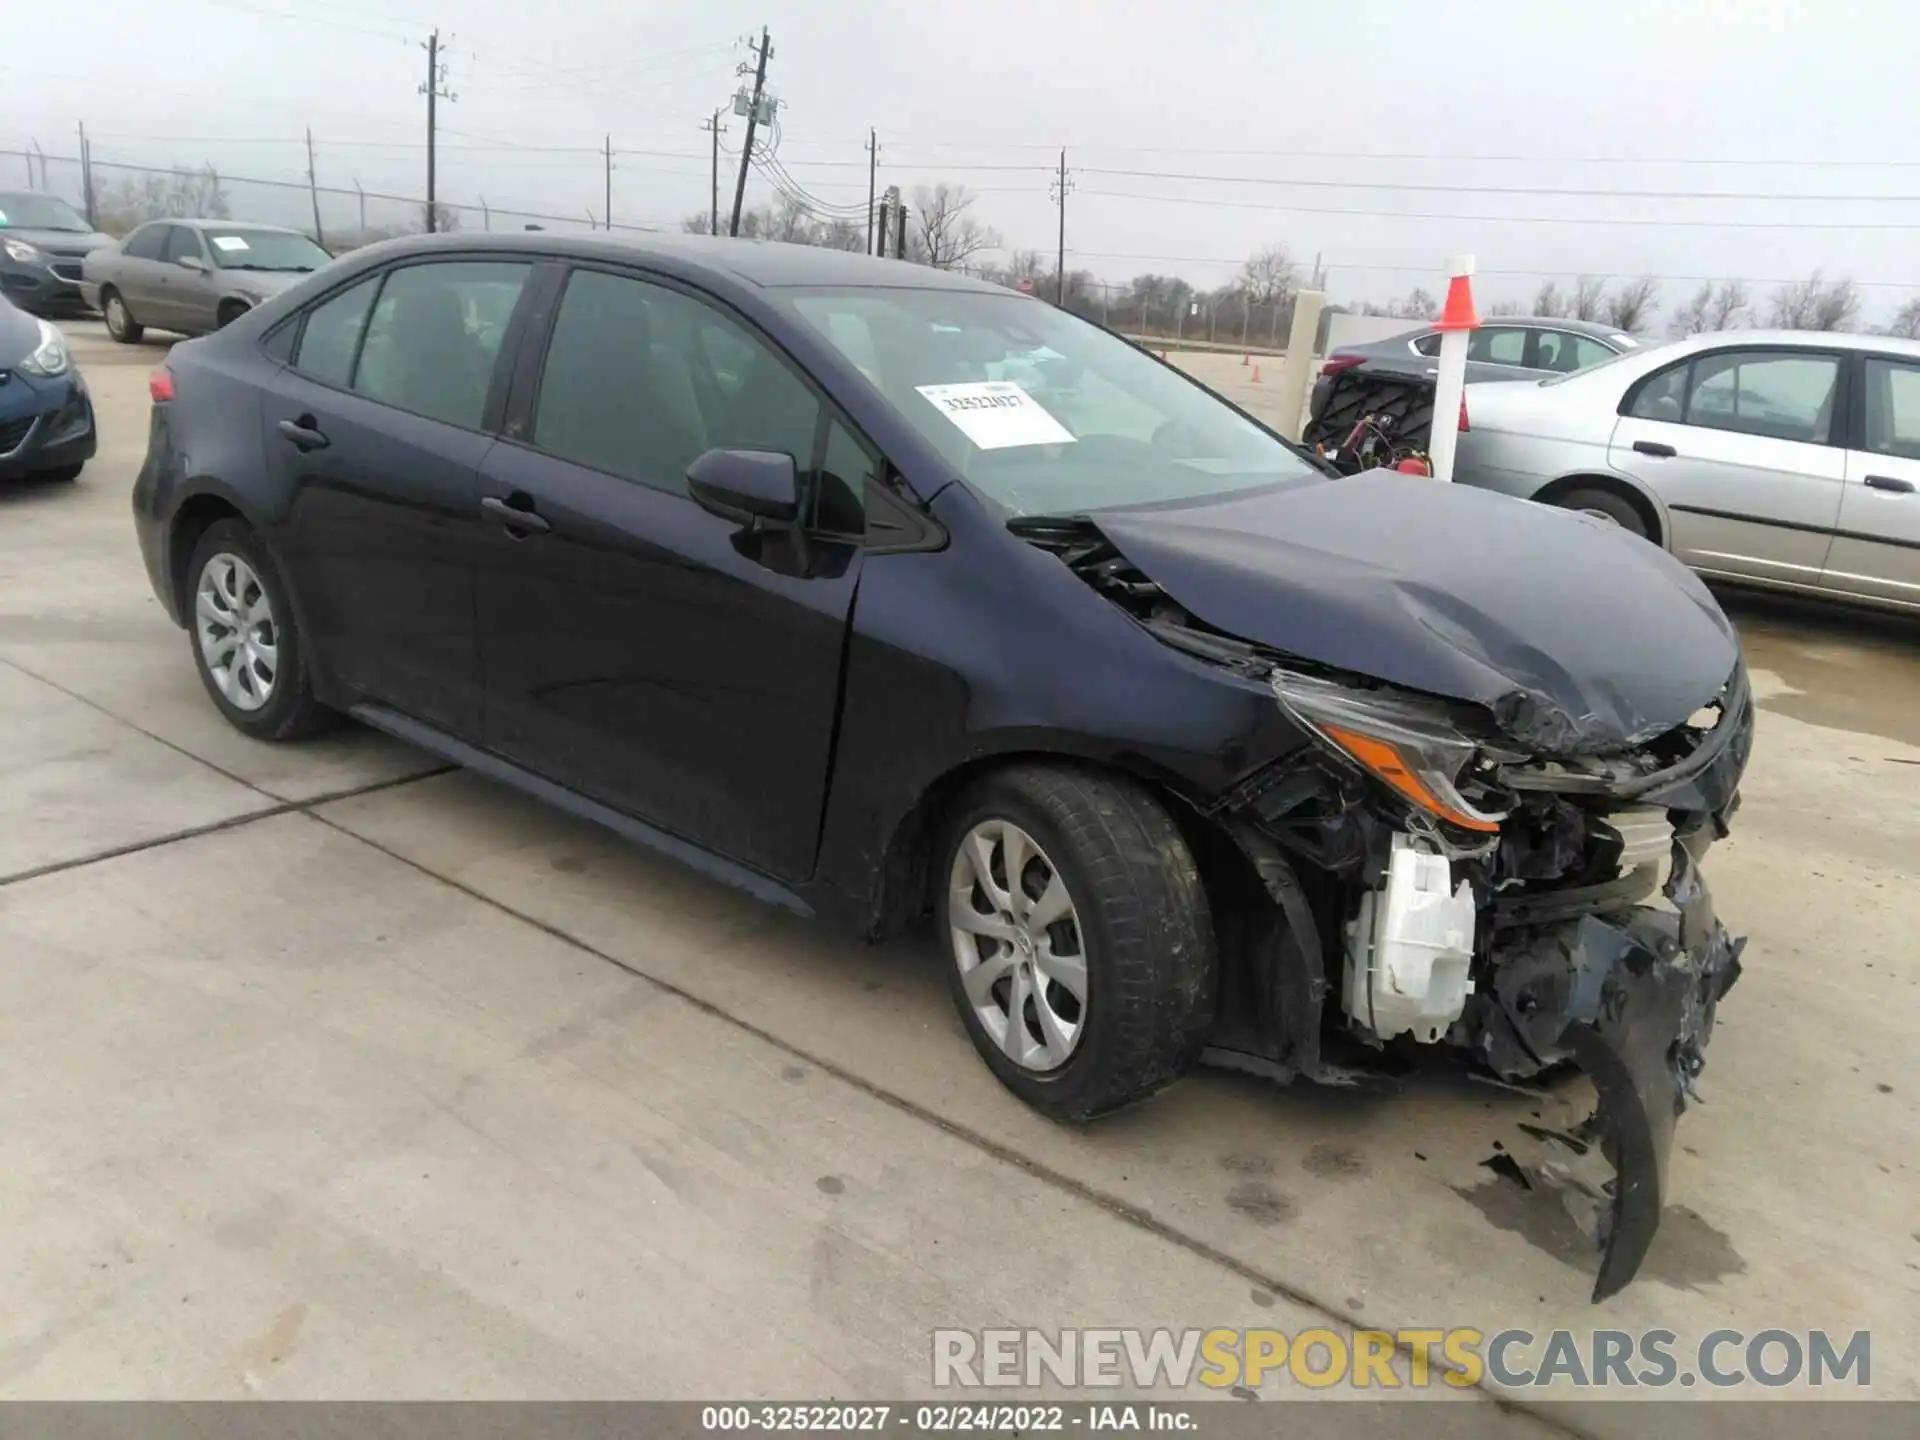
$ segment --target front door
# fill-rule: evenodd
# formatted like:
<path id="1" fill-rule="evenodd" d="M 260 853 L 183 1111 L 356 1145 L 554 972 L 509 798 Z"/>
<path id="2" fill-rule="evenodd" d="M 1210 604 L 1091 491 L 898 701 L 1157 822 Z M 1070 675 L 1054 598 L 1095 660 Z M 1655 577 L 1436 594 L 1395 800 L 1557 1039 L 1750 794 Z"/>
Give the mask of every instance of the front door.
<path id="1" fill-rule="evenodd" d="M 1611 439 L 1608 464 L 1639 479 L 1667 505 L 1671 524 L 1670 547 L 1684 562 L 1704 571 L 1810 587 L 1818 586 L 1840 507 L 1847 465 L 1840 435 L 1842 358 L 1834 353 L 1780 350 L 1716 350 L 1656 373 L 1636 385 Z"/>
<path id="2" fill-rule="evenodd" d="M 210 262 L 199 233 L 187 225 L 170 226 L 164 261 L 158 269 L 157 300 L 154 323 L 191 334 L 212 330 L 215 289 Z"/>
<path id="3" fill-rule="evenodd" d="M 1826 586 L 1858 597 L 1920 606 L 1920 362 L 1867 356 L 1862 365 L 1863 404 L 1855 408 L 1862 418 L 1862 431 L 1847 454 L 1847 476 L 1835 540 L 1826 562 Z"/>
<path id="4" fill-rule="evenodd" d="M 321 664 L 359 695 L 471 741 L 480 733 L 480 675 L 474 624 L 474 570 L 483 533 L 477 506 L 479 465 L 495 442 L 489 426 L 506 388 L 494 384 L 505 331 L 531 266 L 520 262 L 449 260 L 403 266 L 369 278 L 319 304 L 307 315 L 293 360 L 278 376 L 263 405 L 263 448 L 270 464 L 286 473 L 293 498 L 284 529 L 306 622 Z"/>
<path id="5" fill-rule="evenodd" d="M 859 566 L 858 526 L 819 522 L 801 544 L 789 533 L 755 534 L 703 510 L 686 495 L 686 469 L 709 447 L 772 449 L 791 455 L 816 496 L 828 471 L 857 471 L 866 453 L 789 363 L 744 323 L 692 293 L 623 273 L 578 268 L 565 281 L 541 369 L 517 380 L 504 440 L 483 461 L 481 490 L 491 518 L 479 575 L 479 633 L 486 679 L 486 745 L 533 771 L 779 878 L 798 881 L 811 873 L 824 803 L 844 648 Z"/>

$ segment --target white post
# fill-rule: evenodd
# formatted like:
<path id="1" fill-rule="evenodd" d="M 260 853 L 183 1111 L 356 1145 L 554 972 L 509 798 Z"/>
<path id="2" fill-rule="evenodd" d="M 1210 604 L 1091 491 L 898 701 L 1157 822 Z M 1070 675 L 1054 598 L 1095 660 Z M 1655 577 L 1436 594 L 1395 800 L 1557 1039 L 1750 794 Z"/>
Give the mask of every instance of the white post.
<path id="1" fill-rule="evenodd" d="M 1313 354 L 1325 295 L 1312 289 L 1296 292 L 1290 335 L 1282 370 L 1276 407 L 1279 418 L 1276 427 L 1286 438 L 1299 442 L 1304 429 L 1306 403 L 1311 384 Z"/>
<path id="2" fill-rule="evenodd" d="M 1472 255 L 1457 256 L 1451 263 L 1448 299 L 1439 325 L 1442 331 L 1428 451 L 1433 478 L 1446 483 L 1452 480 L 1458 433 L 1458 420 L 1464 394 L 1466 364 L 1471 332 L 1477 325 L 1470 297 L 1470 278 L 1475 267 Z"/>

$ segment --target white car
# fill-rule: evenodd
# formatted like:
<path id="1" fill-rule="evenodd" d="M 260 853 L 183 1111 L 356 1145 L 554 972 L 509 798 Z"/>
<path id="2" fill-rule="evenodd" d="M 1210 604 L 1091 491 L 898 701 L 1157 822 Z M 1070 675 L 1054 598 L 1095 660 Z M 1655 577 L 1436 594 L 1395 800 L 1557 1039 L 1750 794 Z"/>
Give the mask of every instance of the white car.
<path id="1" fill-rule="evenodd" d="M 1880 336 L 1803 332 L 1718 332 L 1623 355 L 1579 372 L 1535 382 L 1481 383 L 1468 388 L 1454 480 L 1601 516 L 1662 545 L 1705 576 L 1920 611 L 1920 342 Z"/>

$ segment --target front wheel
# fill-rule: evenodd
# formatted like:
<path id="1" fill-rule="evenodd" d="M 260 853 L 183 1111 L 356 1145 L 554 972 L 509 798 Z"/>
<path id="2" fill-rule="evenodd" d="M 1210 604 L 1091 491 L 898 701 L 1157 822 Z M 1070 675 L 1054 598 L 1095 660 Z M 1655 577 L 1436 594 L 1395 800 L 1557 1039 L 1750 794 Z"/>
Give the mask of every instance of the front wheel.
<path id="1" fill-rule="evenodd" d="M 1585 514 L 1616 525 L 1622 529 L 1643 539 L 1649 538 L 1648 527 L 1637 507 L 1616 492 L 1596 487 L 1582 487 L 1567 491 L 1554 501 L 1557 506 Z"/>
<path id="2" fill-rule="evenodd" d="M 1192 854 L 1162 803 L 1132 780 L 1063 766 L 1033 764 L 993 772 L 967 792 L 950 820 L 937 858 L 938 920 L 955 1000 L 974 1046 L 1002 1083 L 1033 1108 L 1057 1120 L 1086 1120 L 1146 1097 L 1180 1076 L 1197 1058 L 1213 1015 L 1217 962 L 1207 898 Z"/>
<path id="3" fill-rule="evenodd" d="M 189 626 L 196 667 L 211 698 L 229 723 L 247 735 L 266 740 L 293 740 L 327 729 L 338 716 L 314 698 L 309 664 L 287 591 L 263 543 L 244 522 L 231 518 L 212 524 L 198 542 L 189 564 Z"/>

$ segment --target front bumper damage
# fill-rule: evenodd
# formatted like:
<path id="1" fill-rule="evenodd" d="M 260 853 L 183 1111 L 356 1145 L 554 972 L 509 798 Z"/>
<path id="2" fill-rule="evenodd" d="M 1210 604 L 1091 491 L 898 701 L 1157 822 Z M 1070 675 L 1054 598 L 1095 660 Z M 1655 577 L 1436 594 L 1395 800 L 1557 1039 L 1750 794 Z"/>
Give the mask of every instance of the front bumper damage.
<path id="1" fill-rule="evenodd" d="M 1507 1082 L 1523 1086 L 1573 1065 L 1593 1083 L 1593 1114 L 1567 1134 L 1527 1126 L 1536 1146 L 1516 1146 L 1496 1168 L 1530 1187 L 1555 1191 L 1601 1255 L 1593 1301 L 1616 1294 L 1638 1274 L 1660 1223 L 1676 1121 L 1694 1100 L 1717 1005 L 1739 977 L 1742 945 L 1719 920 L 1700 863 L 1710 844 L 1726 834 L 1751 742 L 1752 708 L 1743 673 L 1736 671 L 1722 696 L 1720 721 L 1677 757 L 1635 765 L 1619 759 L 1527 763 L 1508 778 L 1532 789 L 1494 843 L 1454 851 L 1450 877 L 1430 903 L 1457 906 L 1453 932 L 1426 930 L 1417 979 L 1440 976 L 1449 957 L 1472 970 L 1454 1009 L 1438 1004 L 1433 1027 L 1413 1026 L 1414 1041 L 1444 1040 Z M 1312 759 L 1221 799 L 1214 813 L 1271 903 L 1269 924 L 1249 934 L 1251 959 L 1223 979 L 1220 1019 L 1206 1057 L 1212 1064 L 1279 1077 L 1347 1084 L 1381 1072 L 1338 1062 L 1324 1022 L 1344 1008 L 1350 1033 L 1378 1052 L 1399 1026 L 1371 1028 L 1376 995 L 1358 1002 L 1353 989 L 1380 975 L 1372 949 L 1356 958 L 1354 914 L 1386 889 L 1379 863 L 1383 834 L 1406 824 L 1336 768 Z M 1391 834 L 1392 848 L 1445 849 L 1445 836 Z M 1594 836 L 1609 836 L 1617 848 L 1595 865 Z M 1530 1166 L 1516 1159 L 1531 1148 L 1542 1157 Z"/>
<path id="2" fill-rule="evenodd" d="M 1694 1080 L 1703 1068 L 1717 1005 L 1738 978 L 1743 940 L 1734 940 L 1716 916 L 1706 884 L 1686 847 L 1675 841 L 1672 878 L 1663 891 L 1673 910 L 1646 907 L 1564 921 L 1494 951 L 1490 991 L 1477 999 L 1471 1026 L 1481 1059 L 1506 1079 L 1525 1079 L 1569 1058 L 1593 1081 L 1599 1102 L 1577 1135 L 1541 1138 L 1580 1157 L 1596 1146 L 1614 1171 L 1611 1183 L 1590 1192 L 1568 1191 L 1569 1206 L 1602 1252 L 1593 1298 L 1597 1303 L 1622 1289 L 1639 1271 L 1659 1224 L 1676 1121 L 1696 1094 Z M 1537 1178 L 1556 1185 L 1565 1174 L 1550 1165 Z"/>

